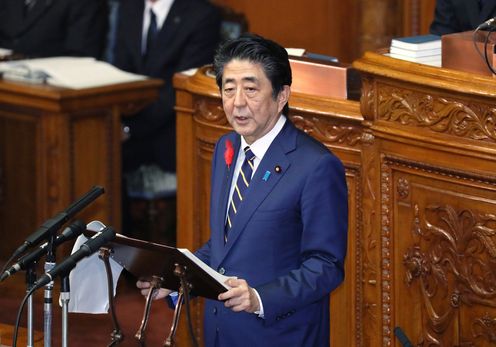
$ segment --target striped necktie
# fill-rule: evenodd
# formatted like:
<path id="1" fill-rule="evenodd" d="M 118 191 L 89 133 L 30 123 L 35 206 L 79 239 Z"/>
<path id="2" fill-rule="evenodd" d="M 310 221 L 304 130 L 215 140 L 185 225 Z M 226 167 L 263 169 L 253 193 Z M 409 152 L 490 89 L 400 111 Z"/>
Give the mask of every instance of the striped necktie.
<path id="1" fill-rule="evenodd" d="M 224 240 L 227 242 L 227 235 L 233 224 L 234 218 L 243 200 L 243 197 L 250 183 L 254 165 L 253 163 L 255 156 L 251 150 L 249 146 L 244 148 L 245 155 L 245 159 L 241 167 L 228 209 L 228 213 L 225 228 Z"/>

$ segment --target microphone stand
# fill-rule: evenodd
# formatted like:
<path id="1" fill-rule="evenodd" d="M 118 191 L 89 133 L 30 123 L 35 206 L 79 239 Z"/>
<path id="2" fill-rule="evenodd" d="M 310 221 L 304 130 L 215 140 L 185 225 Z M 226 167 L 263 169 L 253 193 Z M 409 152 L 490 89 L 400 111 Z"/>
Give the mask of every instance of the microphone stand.
<path id="1" fill-rule="evenodd" d="M 163 278 L 157 276 L 153 276 L 150 283 L 151 285 L 149 292 L 146 299 L 145 305 L 145 309 L 143 314 L 142 321 L 140 327 L 136 333 L 135 336 L 139 343 L 139 345 L 143 347 L 145 344 L 145 333 L 146 327 L 148 323 L 150 311 L 151 311 L 151 305 L 153 300 L 153 296 L 156 290 L 160 289 L 163 281 Z"/>
<path id="2" fill-rule="evenodd" d="M 51 347 L 51 338 L 52 316 L 53 316 L 52 309 L 53 298 L 52 295 L 54 281 L 50 281 L 45 287 L 44 296 L 44 347 Z M 53 233 L 49 238 L 47 247 L 48 251 L 46 257 L 44 269 L 46 273 L 53 269 L 56 265 L 55 260 L 55 254 L 53 244 L 55 237 Z"/>
<path id="3" fill-rule="evenodd" d="M 115 310 L 114 304 L 113 281 L 113 277 L 111 268 L 109 260 L 111 249 L 102 246 L 99 250 L 99 257 L 104 263 L 106 272 L 107 282 L 107 291 L 109 303 L 109 309 L 111 316 L 114 328 L 113 332 L 111 334 L 111 341 L 107 347 L 114 346 L 121 342 L 124 338 L 122 331 L 118 322 Z"/>
<path id="4" fill-rule="evenodd" d="M 34 313 L 33 304 L 33 295 L 30 295 L 27 302 L 28 306 L 27 313 L 27 347 L 34 347 L 34 330 L 33 311 Z M 36 278 L 36 274 L 35 269 L 36 261 L 27 266 L 26 273 L 26 283 L 27 291 L 29 293 L 35 284 Z"/>
<path id="5" fill-rule="evenodd" d="M 68 347 L 68 306 L 70 299 L 70 286 L 69 275 L 62 277 L 61 281 L 60 302 L 62 309 L 62 347 Z"/>

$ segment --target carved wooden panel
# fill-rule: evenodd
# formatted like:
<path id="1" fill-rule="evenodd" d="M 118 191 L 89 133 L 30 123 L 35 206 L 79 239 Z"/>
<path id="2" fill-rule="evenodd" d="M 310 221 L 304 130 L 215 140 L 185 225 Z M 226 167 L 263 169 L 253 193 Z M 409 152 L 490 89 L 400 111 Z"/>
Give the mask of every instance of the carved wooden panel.
<path id="1" fill-rule="evenodd" d="M 496 203 L 496 177 L 477 175 L 387 156 L 383 160 L 381 177 L 382 279 L 382 307 L 383 345 L 390 345 L 393 340 L 392 329 L 396 326 L 401 326 L 414 344 L 425 346 L 489 346 L 495 343 L 495 335 L 492 329 L 496 312 L 496 215 L 493 210 Z"/>
<path id="2" fill-rule="evenodd" d="M 378 93 L 377 118 L 383 120 L 411 127 L 425 128 L 431 131 L 469 139 L 486 141 L 494 143 L 496 139 L 496 107 L 491 103 L 486 104 L 457 97 L 453 97 L 404 88 L 404 86 L 397 86 L 380 83 L 377 87 Z"/>

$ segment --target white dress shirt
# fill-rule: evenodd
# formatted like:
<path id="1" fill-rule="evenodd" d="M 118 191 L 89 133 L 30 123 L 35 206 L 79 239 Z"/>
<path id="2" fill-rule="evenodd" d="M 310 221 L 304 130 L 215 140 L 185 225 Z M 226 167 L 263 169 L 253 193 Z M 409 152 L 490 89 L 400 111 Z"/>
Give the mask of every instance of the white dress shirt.
<path id="1" fill-rule="evenodd" d="M 145 5 L 143 15 L 142 41 L 141 49 L 143 54 L 146 49 L 147 36 L 150 23 L 150 10 L 154 10 L 153 11 L 156 17 L 157 30 L 160 31 L 174 1 L 175 0 L 145 0 Z"/>

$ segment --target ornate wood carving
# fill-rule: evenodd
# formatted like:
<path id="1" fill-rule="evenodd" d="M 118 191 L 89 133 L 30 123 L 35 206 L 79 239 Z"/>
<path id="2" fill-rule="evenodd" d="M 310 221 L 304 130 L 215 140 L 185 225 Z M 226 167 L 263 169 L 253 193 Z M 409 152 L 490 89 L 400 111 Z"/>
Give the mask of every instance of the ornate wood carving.
<path id="1" fill-rule="evenodd" d="M 459 210 L 449 205 L 430 205 L 425 208 L 422 214 L 414 216 L 420 223 L 419 241 L 410 247 L 404 255 L 403 263 L 406 268 L 406 280 L 409 285 L 418 282 L 426 316 L 428 321 L 423 330 L 423 341 L 428 345 L 442 345 L 441 337 L 458 312 L 462 305 L 468 306 L 481 305 L 488 307 L 496 307 L 496 214 L 466 209 Z M 467 338 L 483 337 L 492 343 L 496 342 L 495 334 L 488 328 L 495 325 L 494 319 L 482 317 L 472 323 L 473 336 Z M 439 305 L 439 300 L 445 301 L 443 305 Z M 416 208 L 416 214 L 421 209 Z"/>
<path id="2" fill-rule="evenodd" d="M 433 131 L 471 139 L 488 141 L 492 142 L 496 141 L 496 108 L 479 103 L 471 103 L 453 98 L 442 97 L 390 86 L 382 84 L 378 89 L 379 93 L 378 115 L 379 119 L 399 123 L 403 125 L 410 125 L 428 128 Z"/>
<path id="3" fill-rule="evenodd" d="M 290 118 L 297 127 L 322 142 L 327 143 L 343 145 L 350 147 L 355 147 L 361 144 L 362 129 L 361 127 L 336 121 L 329 118 L 311 117 L 294 114 Z"/>
<path id="4" fill-rule="evenodd" d="M 392 201 L 391 197 L 392 185 L 391 179 L 392 175 L 390 166 L 382 158 L 383 162 L 381 166 L 381 177 L 380 179 L 381 185 L 381 268 L 382 308 L 382 336 L 383 346 L 391 346 L 392 342 L 392 338 L 391 295 L 392 295 L 391 288 L 392 275 L 391 270 L 391 221 L 391 207 Z"/>
<path id="5" fill-rule="evenodd" d="M 229 126 L 222 106 L 217 99 L 199 98 L 198 99 L 195 104 L 195 119 L 212 124 L 223 126 Z"/>
<path id="6" fill-rule="evenodd" d="M 494 344 L 496 343 L 496 318 L 490 316 L 487 312 L 484 316 L 477 319 L 473 322 L 472 329 L 472 333 L 475 338 L 481 338 Z"/>
<path id="7" fill-rule="evenodd" d="M 360 110 L 364 118 L 370 121 L 374 119 L 375 114 L 374 109 L 375 111 L 375 88 L 373 79 L 365 75 L 362 78 L 362 90 L 360 102 Z"/>
<path id="8" fill-rule="evenodd" d="M 406 199 L 409 195 L 410 191 L 410 187 L 409 182 L 406 178 L 402 177 L 399 177 L 397 181 L 397 192 L 400 198 L 402 199 Z"/>

